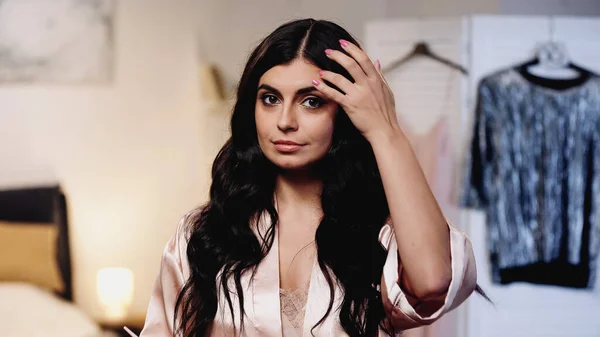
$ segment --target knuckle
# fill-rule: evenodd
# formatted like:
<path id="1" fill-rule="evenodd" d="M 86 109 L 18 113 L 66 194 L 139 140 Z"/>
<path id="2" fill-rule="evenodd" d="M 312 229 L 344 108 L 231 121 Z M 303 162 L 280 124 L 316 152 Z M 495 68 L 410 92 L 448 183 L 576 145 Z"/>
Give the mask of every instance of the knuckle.
<path id="1" fill-rule="evenodd" d="M 343 58 L 345 59 L 340 60 L 340 62 L 339 62 L 344 68 L 348 69 L 353 66 L 353 61 L 347 58 Z"/>
<path id="2" fill-rule="evenodd" d="M 363 63 L 371 62 L 368 56 L 365 54 L 361 52 L 356 58 L 358 62 Z"/>
<path id="3" fill-rule="evenodd" d="M 358 63 L 354 62 L 350 62 L 349 69 L 350 70 L 355 72 L 359 70 L 360 70 L 360 65 L 359 67 Z"/>
<path id="4" fill-rule="evenodd" d="M 342 75 L 335 73 L 332 77 L 333 80 L 339 83 L 345 78 Z"/>

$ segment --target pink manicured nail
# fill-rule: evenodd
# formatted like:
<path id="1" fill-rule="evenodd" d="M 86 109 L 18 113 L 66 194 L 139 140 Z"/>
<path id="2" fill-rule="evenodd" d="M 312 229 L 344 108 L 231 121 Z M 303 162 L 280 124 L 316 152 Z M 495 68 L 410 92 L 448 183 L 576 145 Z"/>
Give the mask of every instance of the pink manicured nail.
<path id="1" fill-rule="evenodd" d="M 333 51 L 332 49 L 325 49 L 325 51 L 326 55 L 330 55 Z"/>
<path id="2" fill-rule="evenodd" d="M 345 47 L 349 45 L 349 42 L 343 39 L 340 39 L 339 41 L 342 47 Z"/>
<path id="3" fill-rule="evenodd" d="M 324 72 L 324 70 L 320 70 L 319 73 L 320 76 L 323 76 Z"/>
<path id="4" fill-rule="evenodd" d="M 318 86 L 320 83 L 318 80 L 314 79 L 313 78 L 312 82 L 314 86 Z"/>
<path id="5" fill-rule="evenodd" d="M 381 65 L 379 60 L 376 61 L 376 66 L 378 70 L 381 70 Z"/>

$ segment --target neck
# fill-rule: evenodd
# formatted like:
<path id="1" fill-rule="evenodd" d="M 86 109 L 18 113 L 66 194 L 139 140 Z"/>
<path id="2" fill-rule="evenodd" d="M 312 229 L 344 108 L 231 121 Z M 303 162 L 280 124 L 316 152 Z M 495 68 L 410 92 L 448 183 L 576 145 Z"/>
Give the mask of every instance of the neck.
<path id="1" fill-rule="evenodd" d="M 294 212 L 298 211 L 315 210 L 321 213 L 321 201 L 322 181 L 306 173 L 286 172 L 278 176 L 276 180 L 275 189 L 276 200 L 279 213 L 291 211 Z"/>

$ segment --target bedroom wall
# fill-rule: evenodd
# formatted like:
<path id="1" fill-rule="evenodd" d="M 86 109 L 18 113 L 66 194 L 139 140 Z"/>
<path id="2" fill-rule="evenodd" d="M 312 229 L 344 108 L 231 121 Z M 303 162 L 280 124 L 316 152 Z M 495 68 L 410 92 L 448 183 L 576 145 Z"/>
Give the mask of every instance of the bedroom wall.
<path id="1" fill-rule="evenodd" d="M 519 0 L 501 0 L 500 10 L 504 14 L 516 14 L 521 15 L 525 14 L 530 15 L 574 15 L 595 16 L 600 15 L 600 1 L 596 0 L 529 0 L 525 1 Z"/>
<path id="2" fill-rule="evenodd" d="M 193 1 L 136 0 L 118 2 L 115 27 L 116 67 L 114 84 L 105 86 L 17 85 L 0 87 L 0 185 L 25 185 L 58 180 L 68 194 L 76 301 L 91 315 L 98 316 L 100 311 L 95 292 L 95 277 L 98 269 L 108 266 L 124 266 L 132 269 L 136 277 L 136 294 L 133 312 L 144 314 L 164 243 L 173 232 L 179 216 L 202 201 L 207 180 L 208 161 L 206 154 L 219 143 L 206 130 L 221 130 L 218 115 L 204 115 L 196 72 L 194 36 L 196 6 Z"/>

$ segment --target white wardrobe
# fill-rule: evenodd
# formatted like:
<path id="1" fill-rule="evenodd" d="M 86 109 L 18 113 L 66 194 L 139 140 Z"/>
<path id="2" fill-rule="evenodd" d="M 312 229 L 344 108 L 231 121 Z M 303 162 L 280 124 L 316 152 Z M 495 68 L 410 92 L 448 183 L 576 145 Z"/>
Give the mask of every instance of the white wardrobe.
<path id="1" fill-rule="evenodd" d="M 493 72 L 527 61 L 533 57 L 537 44 L 552 40 L 564 43 L 570 59 L 575 63 L 600 74 L 600 18 L 529 16 L 502 16 L 476 15 L 449 18 L 384 20 L 369 23 L 366 28 L 364 46 L 372 59 L 380 59 L 383 67 L 409 52 L 417 41 L 426 41 L 435 53 L 461 64 L 468 69 L 469 74 L 465 76 L 450 68 L 425 58 L 417 58 L 387 73 L 386 77 L 396 96 L 398 114 L 416 130 L 425 131 L 444 115 L 451 120 L 451 131 L 456 170 L 451 174 L 458 188 L 460 187 L 466 148 L 471 141 L 473 111 L 477 86 L 481 78 Z M 517 283 L 506 285 L 492 284 L 487 253 L 485 215 L 480 212 L 462 210 L 455 224 L 469 235 L 474 247 L 478 269 L 478 282 L 495 302 L 492 306 L 475 294 L 461 307 L 450 314 L 430 330 L 429 337 L 563 337 L 600 337 L 600 280 L 593 290 L 575 290 L 559 287 Z"/>

